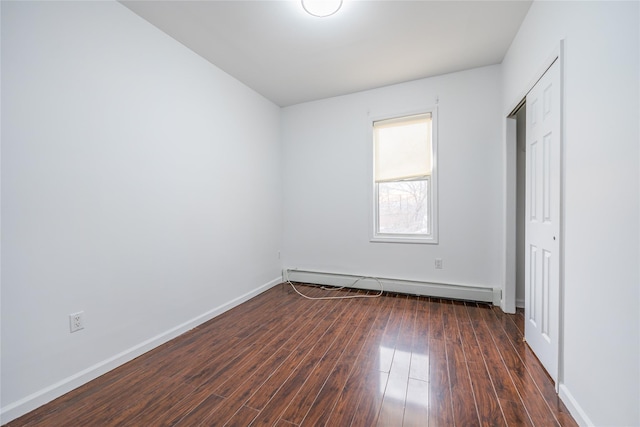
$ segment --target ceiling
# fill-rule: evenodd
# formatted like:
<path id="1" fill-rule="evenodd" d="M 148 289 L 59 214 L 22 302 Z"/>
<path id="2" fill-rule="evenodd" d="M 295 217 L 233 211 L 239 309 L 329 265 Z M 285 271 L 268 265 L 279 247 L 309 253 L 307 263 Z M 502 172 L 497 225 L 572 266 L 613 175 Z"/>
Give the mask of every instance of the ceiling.
<path id="1" fill-rule="evenodd" d="M 299 0 L 221 1 L 217 0 L 121 1 L 125 6 L 198 54 L 278 105 L 285 106 L 493 64 L 501 62 L 531 4 L 531 0 L 467 1 L 448 0 L 444 1 L 345 0 L 339 12 L 327 18 L 317 18 L 304 13 Z"/>

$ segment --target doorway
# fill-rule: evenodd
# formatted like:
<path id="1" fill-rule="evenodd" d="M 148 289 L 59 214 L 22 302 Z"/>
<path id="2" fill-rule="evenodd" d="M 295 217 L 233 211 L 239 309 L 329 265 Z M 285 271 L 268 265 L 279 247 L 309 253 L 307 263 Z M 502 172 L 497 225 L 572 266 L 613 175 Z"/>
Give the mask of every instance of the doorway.
<path id="1" fill-rule="evenodd" d="M 542 71 L 507 118 L 507 188 L 507 231 L 506 235 L 507 265 L 503 308 L 514 312 L 516 308 L 524 307 L 526 340 L 558 387 L 561 370 L 562 328 L 561 304 L 562 296 L 561 282 L 563 257 L 562 232 L 562 109 L 561 66 L 560 55 L 556 55 Z"/>
<path id="2" fill-rule="evenodd" d="M 526 164 L 526 102 L 524 99 L 522 104 L 513 115 L 516 123 L 516 147 L 515 159 L 516 165 L 515 169 L 516 181 L 516 207 L 515 212 L 516 216 L 515 223 L 516 228 L 515 239 L 516 248 L 515 253 L 515 304 L 517 309 L 525 309 L 525 224 Z"/>

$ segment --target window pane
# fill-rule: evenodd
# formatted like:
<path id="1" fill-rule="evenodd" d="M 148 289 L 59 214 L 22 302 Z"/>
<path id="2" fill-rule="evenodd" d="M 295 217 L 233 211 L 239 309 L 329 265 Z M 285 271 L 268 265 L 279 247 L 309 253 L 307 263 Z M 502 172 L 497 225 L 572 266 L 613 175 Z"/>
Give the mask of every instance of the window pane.
<path id="1" fill-rule="evenodd" d="M 378 209 L 379 233 L 388 234 L 430 234 L 429 208 L 428 204 L 429 198 L 429 179 L 422 180 L 378 183 Z"/>

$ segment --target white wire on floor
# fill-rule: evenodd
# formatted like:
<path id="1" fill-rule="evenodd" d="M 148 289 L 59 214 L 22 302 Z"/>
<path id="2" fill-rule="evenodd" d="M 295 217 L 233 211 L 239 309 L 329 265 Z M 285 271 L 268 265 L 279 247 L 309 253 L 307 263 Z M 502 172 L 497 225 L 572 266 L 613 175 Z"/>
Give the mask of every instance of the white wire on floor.
<path id="1" fill-rule="evenodd" d="M 365 276 L 357 278 L 351 285 L 337 288 L 330 288 L 322 287 L 320 288 L 329 291 L 340 290 L 345 288 L 351 288 L 353 287 L 362 280 L 368 280 L 366 279 L 375 280 L 379 284 L 380 288 L 379 293 L 374 295 L 365 295 L 361 294 L 353 295 L 338 296 L 326 297 L 311 297 L 300 292 L 293 283 L 289 280 L 288 275 L 288 270 L 285 270 L 285 274 L 284 281 L 290 285 L 296 293 L 305 298 L 311 300 L 322 300 L 343 299 L 366 298 L 376 298 L 382 296 L 384 291 L 383 286 L 381 282 L 378 278 L 374 277 L 369 277 Z"/>

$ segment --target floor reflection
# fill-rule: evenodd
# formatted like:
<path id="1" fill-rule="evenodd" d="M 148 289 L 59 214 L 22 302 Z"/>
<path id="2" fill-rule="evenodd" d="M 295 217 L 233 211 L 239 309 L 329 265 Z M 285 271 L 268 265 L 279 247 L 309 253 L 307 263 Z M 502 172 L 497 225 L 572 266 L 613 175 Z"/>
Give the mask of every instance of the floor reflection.
<path id="1" fill-rule="evenodd" d="M 381 397 L 403 402 L 407 405 L 426 407 L 428 406 L 428 380 L 429 358 L 428 354 L 413 353 L 409 351 L 405 351 L 380 345 L 379 350 L 379 385 L 378 389 Z M 410 375 L 409 372 L 416 372 L 416 375 Z"/>

